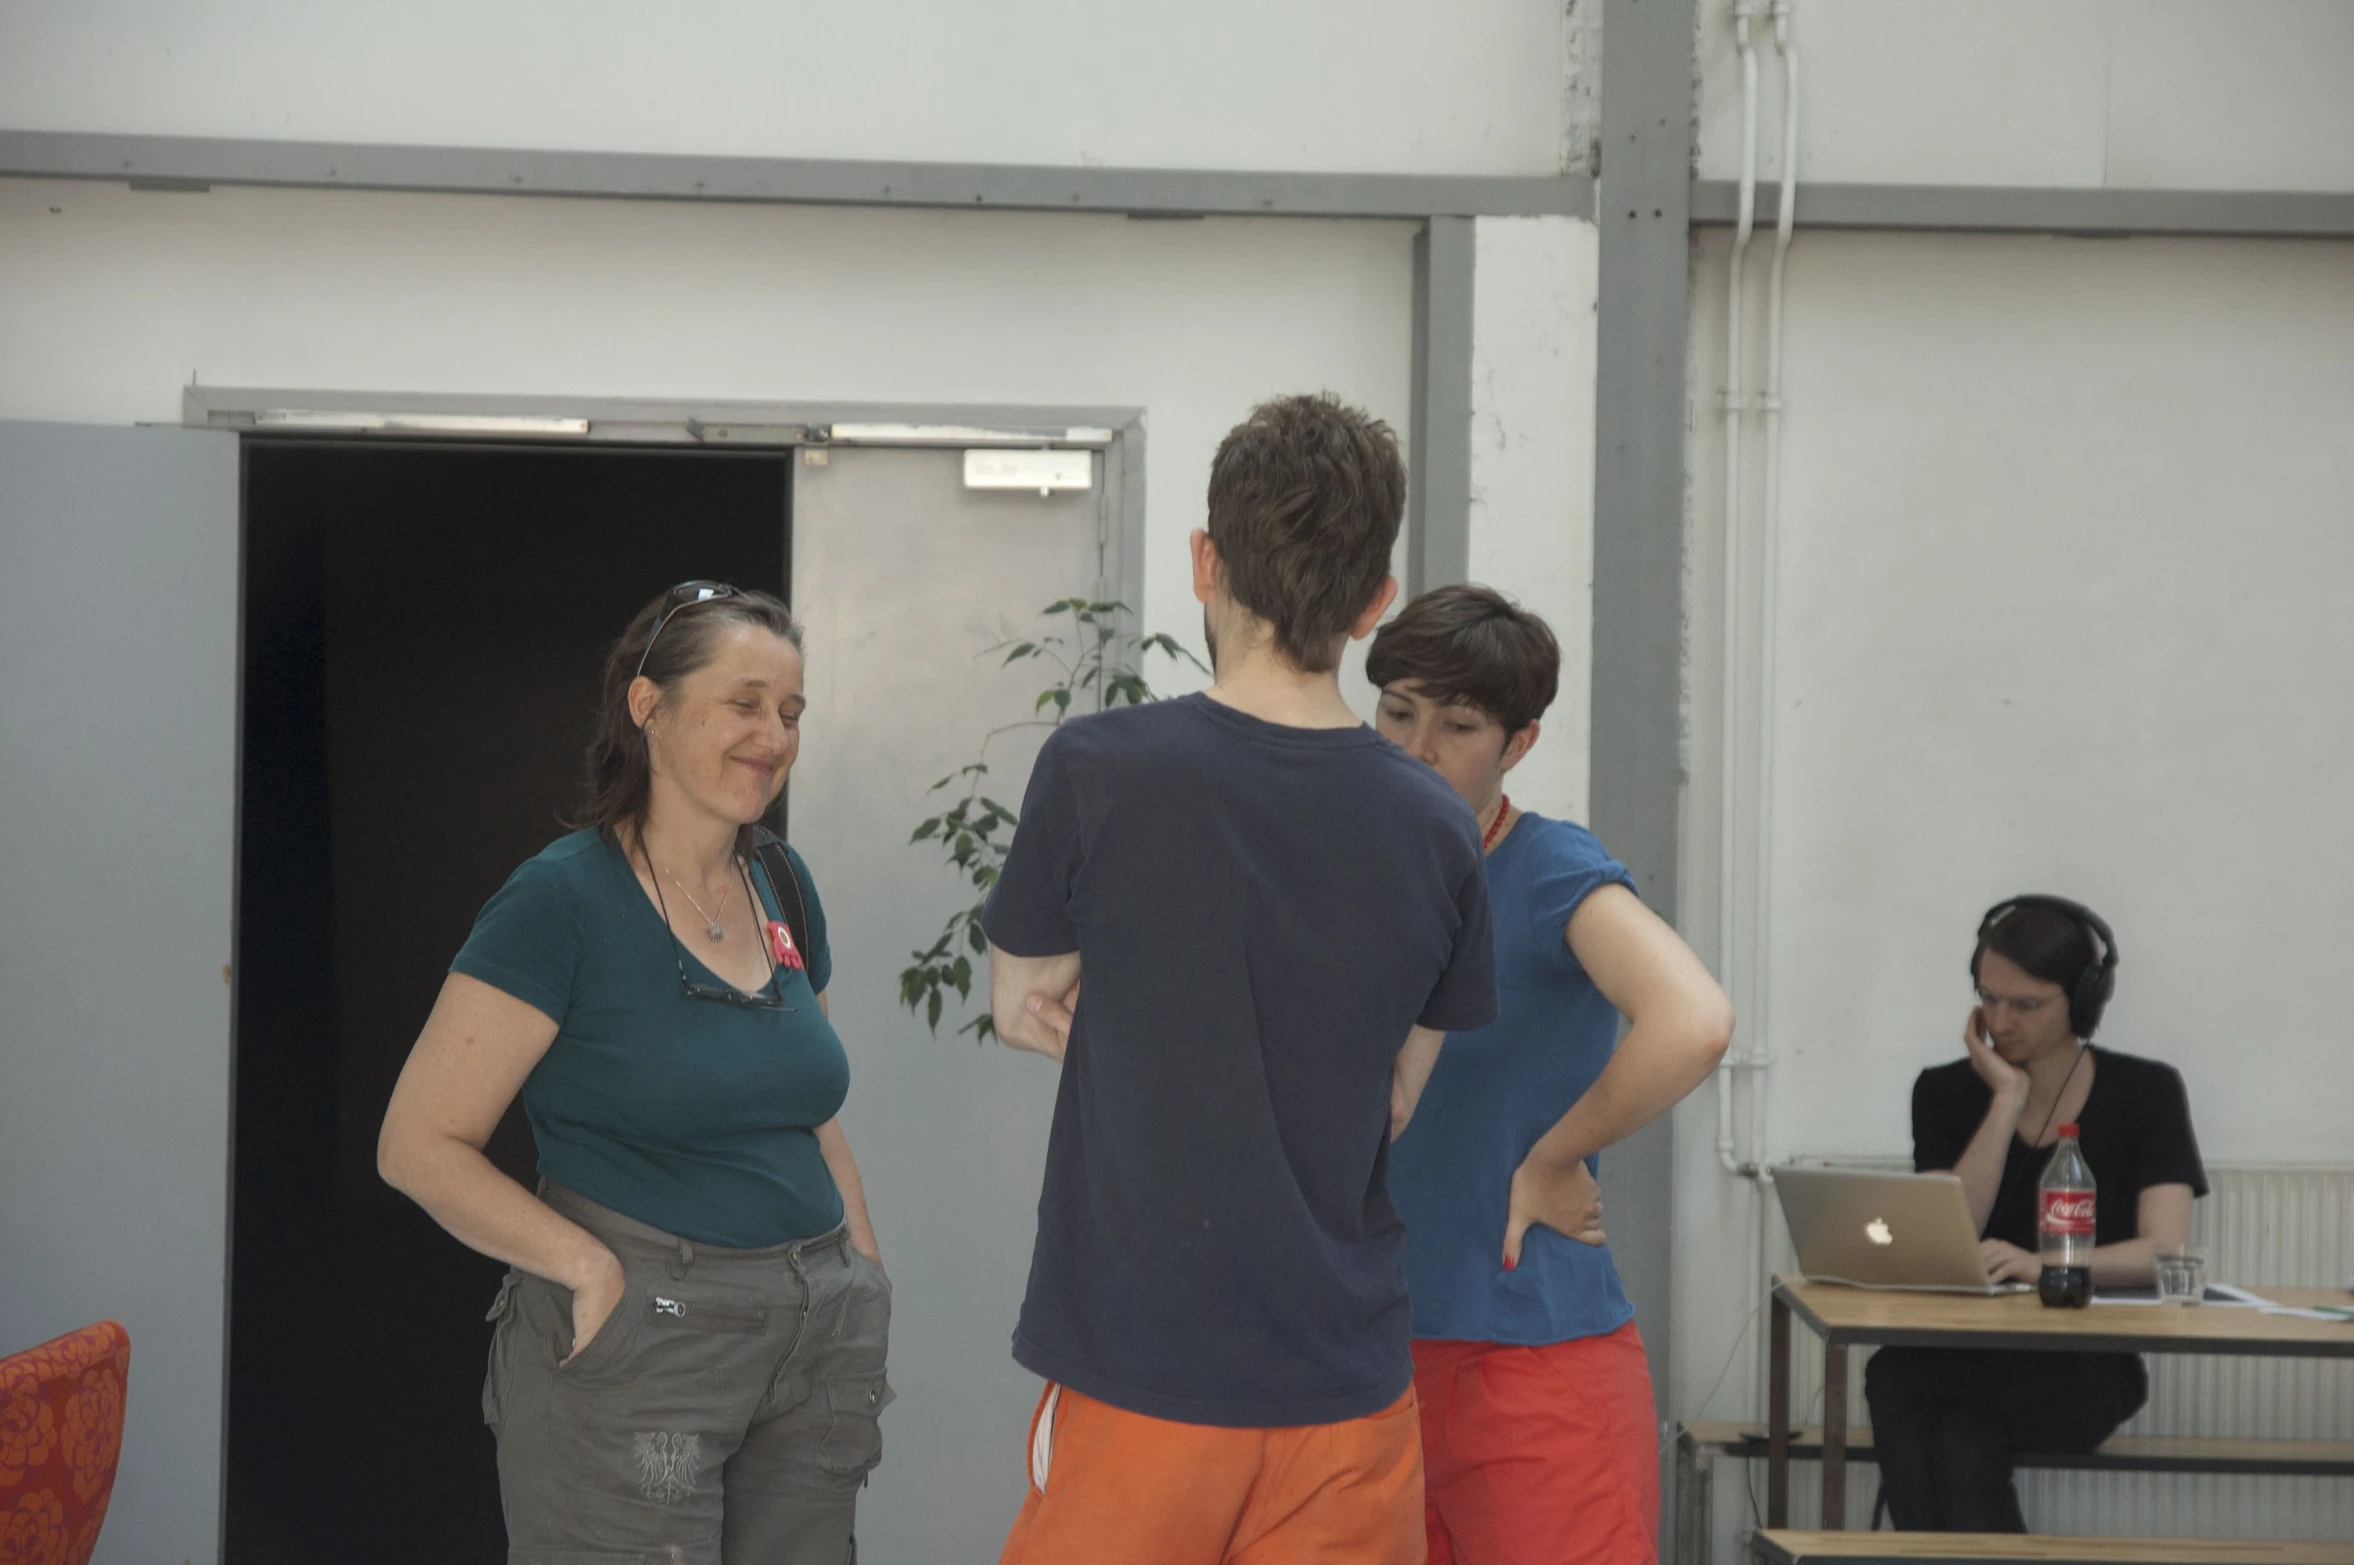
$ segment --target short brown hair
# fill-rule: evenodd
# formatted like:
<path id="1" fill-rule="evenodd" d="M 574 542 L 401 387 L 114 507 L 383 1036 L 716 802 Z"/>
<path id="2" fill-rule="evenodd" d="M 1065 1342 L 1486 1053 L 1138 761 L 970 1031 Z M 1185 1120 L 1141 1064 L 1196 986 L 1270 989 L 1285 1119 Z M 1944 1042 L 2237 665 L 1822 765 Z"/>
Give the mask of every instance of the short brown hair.
<path id="1" fill-rule="evenodd" d="M 1418 596 L 1375 634 L 1367 662 L 1367 678 L 1378 687 L 1412 680 L 1427 697 L 1445 703 L 1464 702 L 1489 714 L 1511 735 L 1541 717 L 1558 692 L 1560 656 L 1557 640 L 1544 620 L 1489 587 L 1461 583 L 1437 588 Z"/>
<path id="2" fill-rule="evenodd" d="M 1406 478 L 1395 435 L 1388 425 L 1326 393 L 1291 396 L 1263 403 L 1227 435 L 1214 458 L 1208 491 L 1208 530 L 1234 601 L 1271 626 L 1279 652 L 1303 670 L 1323 673 L 1337 666 L 1340 647 L 1390 573 L 1390 556 L 1403 518 Z"/>
<path id="3" fill-rule="evenodd" d="M 2098 964 L 2101 956 L 2087 924 L 2050 902 L 2022 898 L 1982 930 L 1971 960 L 1972 981 L 1978 980 L 1983 957 L 1989 950 L 2002 955 L 2031 976 L 2072 993 L 2081 975 Z"/>
<path id="4" fill-rule="evenodd" d="M 629 712 L 628 692 L 639 672 L 656 683 L 667 702 L 678 683 L 711 663 L 721 636 L 728 627 L 746 625 L 762 628 L 801 649 L 802 628 L 781 599 L 762 591 L 738 589 L 729 595 L 680 605 L 663 617 L 672 595 L 667 592 L 646 603 L 608 650 L 594 730 L 584 758 L 582 806 L 566 823 L 575 827 L 593 827 L 611 839 L 625 826 L 633 833 L 642 827 L 650 799 L 651 766 L 647 737 Z M 739 850 L 749 852 L 751 827 L 739 833 Z"/>

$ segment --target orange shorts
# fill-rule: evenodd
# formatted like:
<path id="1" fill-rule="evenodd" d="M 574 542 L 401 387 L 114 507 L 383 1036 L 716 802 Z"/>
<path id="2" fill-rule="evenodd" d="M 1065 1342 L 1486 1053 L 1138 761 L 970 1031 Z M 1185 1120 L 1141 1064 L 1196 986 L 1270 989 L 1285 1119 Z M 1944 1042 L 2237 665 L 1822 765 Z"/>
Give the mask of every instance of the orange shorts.
<path id="1" fill-rule="evenodd" d="M 1415 1397 L 1411 1390 L 1382 1413 L 1339 1423 L 1275 1429 L 1243 1429 L 1171 1422 L 1115 1408 L 1070 1389 L 1049 1384 L 1031 1423 L 1028 1493 L 1001 1555 L 1000 1565 L 1380 1565 L 1423 1565 L 1422 1463 Z"/>
<path id="2" fill-rule="evenodd" d="M 1631 1322 L 1608 1335 L 1541 1347 L 1421 1340 L 1413 1344 L 1426 1470 L 1428 1565 L 1650 1565 L 1656 1562 L 1660 1503 L 1659 1446 L 1651 1382 L 1641 1338 Z"/>

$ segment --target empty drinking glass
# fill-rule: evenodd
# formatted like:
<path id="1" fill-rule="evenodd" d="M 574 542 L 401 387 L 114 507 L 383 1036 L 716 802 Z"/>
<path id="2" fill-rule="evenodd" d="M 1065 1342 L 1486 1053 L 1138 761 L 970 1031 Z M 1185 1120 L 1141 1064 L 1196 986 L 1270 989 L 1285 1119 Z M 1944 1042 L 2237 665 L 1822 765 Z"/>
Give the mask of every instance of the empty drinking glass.
<path id="1" fill-rule="evenodd" d="M 2161 1242 L 2155 1246 L 2155 1269 L 2157 1296 L 2162 1305 L 2193 1305 L 2201 1302 L 2204 1292 L 2206 1261 L 2203 1253 L 2183 1243 Z"/>

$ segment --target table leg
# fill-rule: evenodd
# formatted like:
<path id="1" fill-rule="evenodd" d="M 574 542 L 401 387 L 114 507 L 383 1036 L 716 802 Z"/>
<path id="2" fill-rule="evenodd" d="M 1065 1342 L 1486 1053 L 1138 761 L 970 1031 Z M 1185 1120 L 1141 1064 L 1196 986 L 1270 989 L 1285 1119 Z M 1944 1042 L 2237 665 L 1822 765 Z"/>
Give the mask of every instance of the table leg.
<path id="1" fill-rule="evenodd" d="M 1767 1527 L 1781 1529 L 1788 1525 L 1789 1474 L 1791 1435 L 1789 1400 L 1791 1310 L 1778 1293 L 1771 1300 L 1769 1342 Z"/>
<path id="2" fill-rule="evenodd" d="M 1826 1336 L 1822 1474 L 1822 1513 L 1819 1526 L 1827 1531 L 1845 1529 L 1845 1450 L 1847 1430 L 1849 1349 L 1847 1343 L 1835 1335 Z"/>

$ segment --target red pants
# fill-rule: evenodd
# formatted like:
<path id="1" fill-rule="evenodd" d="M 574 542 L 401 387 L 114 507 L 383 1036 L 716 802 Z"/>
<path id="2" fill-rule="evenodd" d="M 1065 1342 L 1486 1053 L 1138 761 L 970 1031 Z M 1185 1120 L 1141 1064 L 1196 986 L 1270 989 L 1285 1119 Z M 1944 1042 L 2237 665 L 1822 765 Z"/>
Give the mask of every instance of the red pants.
<path id="1" fill-rule="evenodd" d="M 1050 1384 L 1030 1425 L 1028 1494 L 1006 1542 L 1001 1565 L 1422 1565 L 1421 1466 L 1414 1398 L 1411 1390 L 1384 1412 L 1339 1423 L 1274 1429 L 1245 1429 L 1175 1423 L 1124 1410 Z"/>
<path id="2" fill-rule="evenodd" d="M 1655 1565 L 1660 1499 L 1658 1434 L 1650 1378 L 1640 1336 L 1631 1322 L 1608 1335 L 1537 1348 L 1431 1340 L 1413 1343 L 1423 1440 L 1429 1565 Z"/>

